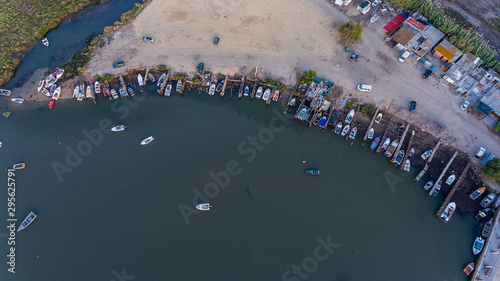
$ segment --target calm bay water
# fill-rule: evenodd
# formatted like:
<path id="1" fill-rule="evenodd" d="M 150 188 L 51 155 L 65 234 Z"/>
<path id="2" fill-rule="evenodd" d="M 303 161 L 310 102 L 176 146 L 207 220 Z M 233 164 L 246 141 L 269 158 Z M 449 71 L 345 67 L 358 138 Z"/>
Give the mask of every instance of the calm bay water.
<path id="1" fill-rule="evenodd" d="M 11 119 L 1 119 L 3 147 L 0 151 L 0 162 L 4 168 L 18 162 L 27 162 L 27 168 L 16 172 L 16 218 L 21 221 L 32 209 L 40 216 L 29 228 L 16 234 L 16 274 L 8 273 L 6 268 L 0 272 L 0 280 L 130 280 L 193 280 L 322 280 L 467 280 L 461 269 L 474 258 L 470 250 L 477 229 L 470 214 L 455 214 L 450 223 L 444 224 L 434 216 L 441 200 L 429 198 L 418 183 L 413 182 L 415 171 L 410 175 L 402 174 L 381 155 L 372 152 L 358 140 L 352 145 L 328 131 L 323 133 L 316 127 L 310 128 L 288 115 L 278 118 L 282 109 L 275 105 L 265 107 L 264 102 L 214 97 L 192 93 L 162 98 L 151 89 L 131 102 L 101 100 L 97 106 L 89 102 L 59 101 L 53 110 L 41 109 L 24 111 L 13 106 Z M 51 165 L 56 161 L 65 165 L 68 148 L 77 150 L 87 138 L 82 132 L 97 129 L 101 121 L 108 119 L 115 125 L 124 123 L 128 129 L 119 133 L 104 133 L 102 138 L 72 171 L 63 175 L 60 183 Z M 203 193 L 203 187 L 214 180 L 208 173 L 224 171 L 230 161 L 242 170 L 238 175 L 230 177 L 228 185 L 208 200 L 213 207 L 211 211 L 190 216 L 188 225 L 179 209 L 179 205 L 192 207 L 201 200 L 193 200 L 196 190 Z M 253 160 L 249 141 L 260 134 L 268 144 L 259 143 Z M 305 168 L 320 168 L 323 174 L 316 178 L 303 172 Z M 284 129 L 269 136 L 271 119 L 275 128 L 283 124 L 280 118 L 286 118 Z M 151 134 L 157 139 L 143 148 L 138 143 Z M 336 245 L 328 252 L 321 246 L 329 240 Z M 6 218 L 6 202 L 0 213 Z M 8 251 L 4 250 L 3 260 L 6 265 Z M 394 185 L 390 182 L 395 176 L 398 180 Z M 245 190 L 252 186 L 252 196 Z"/>

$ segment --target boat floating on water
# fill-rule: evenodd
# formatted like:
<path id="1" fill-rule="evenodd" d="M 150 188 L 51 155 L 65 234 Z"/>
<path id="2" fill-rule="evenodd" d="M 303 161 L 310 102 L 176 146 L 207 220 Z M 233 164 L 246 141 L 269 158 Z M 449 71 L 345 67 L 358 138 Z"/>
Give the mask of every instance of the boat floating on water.
<path id="1" fill-rule="evenodd" d="M 24 103 L 24 99 L 20 98 L 12 98 L 11 100 L 12 102 L 20 104 Z"/>
<path id="2" fill-rule="evenodd" d="M 5 96 L 7 97 L 11 96 L 12 92 L 9 90 L 4 89 L 0 89 L 0 96 Z"/>
<path id="3" fill-rule="evenodd" d="M 496 198 L 496 194 L 492 192 L 491 192 L 484 198 L 483 199 L 480 203 L 480 205 L 484 208 L 488 207 L 495 199 Z"/>
<path id="4" fill-rule="evenodd" d="M 128 93 L 130 97 L 136 96 L 135 95 L 135 94 L 131 86 L 127 86 Z"/>
<path id="5" fill-rule="evenodd" d="M 479 197 L 484 193 L 485 189 L 485 187 L 481 187 L 477 189 L 472 193 L 470 194 L 470 198 L 473 200 L 477 199 Z"/>
<path id="6" fill-rule="evenodd" d="M 29 214 L 23 221 L 17 230 L 18 232 L 26 228 L 27 227 L 36 219 L 37 215 L 37 214 L 32 211 Z"/>
<path id="7" fill-rule="evenodd" d="M 436 197 L 439 193 L 441 187 L 441 183 L 438 183 L 437 186 L 432 189 L 431 190 L 429 193 L 430 196 L 432 197 Z"/>
<path id="8" fill-rule="evenodd" d="M 125 130 L 126 126 L 124 125 L 118 125 L 113 127 L 112 126 L 111 131 L 115 132 L 119 132 Z"/>
<path id="9" fill-rule="evenodd" d="M 338 122 L 335 128 L 334 133 L 338 135 L 341 131 L 342 130 L 342 126 L 343 126 L 342 122 Z"/>
<path id="10" fill-rule="evenodd" d="M 428 191 L 433 185 L 434 184 L 433 181 L 429 181 L 425 184 L 424 189 L 424 190 Z"/>
<path id="11" fill-rule="evenodd" d="M 490 235 L 492 228 L 493 222 L 493 218 L 491 219 L 487 222 L 483 228 L 482 232 L 482 236 L 485 238 L 486 238 Z"/>
<path id="12" fill-rule="evenodd" d="M 472 262 L 468 264 L 463 270 L 464 273 L 469 276 L 473 271 L 475 266 L 475 264 L 476 263 Z"/>
<path id="13" fill-rule="evenodd" d="M 260 99 L 263 93 L 263 88 L 260 86 L 257 91 L 255 95 L 256 100 L 257 99 Z"/>
<path id="14" fill-rule="evenodd" d="M 164 94 L 166 96 L 170 96 L 172 87 L 172 86 L 170 83 L 166 86 Z"/>
<path id="15" fill-rule="evenodd" d="M 394 158 L 394 162 L 396 165 L 396 166 L 400 165 L 404 157 L 404 150 L 401 150 L 397 152 L 395 157 Z"/>
<path id="16" fill-rule="evenodd" d="M 123 88 L 124 87 L 120 87 L 119 90 L 120 97 L 124 97 L 128 96 L 127 94 Z"/>
<path id="17" fill-rule="evenodd" d="M 381 147 L 382 151 L 388 150 L 387 149 L 389 146 L 391 142 L 391 139 L 390 138 L 386 138 L 383 144 L 382 145 L 382 149 Z"/>
<path id="18" fill-rule="evenodd" d="M 20 163 L 13 165 L 13 168 L 17 170 L 22 169 L 24 169 L 26 167 L 25 163 Z"/>
<path id="19" fill-rule="evenodd" d="M 385 156 L 389 158 L 391 158 L 397 147 L 399 143 L 399 142 L 396 138 L 396 141 L 395 139 L 387 149 L 385 153 Z"/>
<path id="20" fill-rule="evenodd" d="M 49 101 L 48 105 L 50 110 L 51 109 L 52 109 L 55 103 L 55 99 L 54 98 L 50 98 Z"/>
<path id="21" fill-rule="evenodd" d="M 110 94 L 111 96 L 114 100 L 119 99 L 118 93 L 117 93 L 115 89 L 111 89 Z"/>
<path id="22" fill-rule="evenodd" d="M 408 154 L 408 157 L 412 157 L 414 154 L 414 148 L 411 148 Z"/>
<path id="23" fill-rule="evenodd" d="M 347 136 L 345 135 L 349 132 L 350 126 L 350 125 L 346 124 L 343 129 L 341 133 L 341 136 Z"/>
<path id="24" fill-rule="evenodd" d="M 382 136 L 380 134 L 371 144 L 370 148 L 371 150 L 375 150 L 378 145 L 380 141 Z"/>
<path id="25" fill-rule="evenodd" d="M 274 92 L 272 100 L 274 101 L 278 101 L 280 95 L 278 90 L 274 90 L 276 91 Z"/>
<path id="26" fill-rule="evenodd" d="M 263 97 L 262 95 L 262 100 L 267 101 L 269 100 L 271 94 L 271 90 L 270 89 L 266 89 L 264 92 Z"/>
<path id="27" fill-rule="evenodd" d="M 181 80 L 179 79 L 176 86 L 176 91 L 180 93 L 182 89 L 183 84 Z"/>
<path id="28" fill-rule="evenodd" d="M 354 116 L 355 112 L 354 110 L 351 110 L 346 117 L 345 122 L 346 124 L 350 124 L 351 123 Z"/>
<path id="29" fill-rule="evenodd" d="M 491 210 L 490 208 L 486 208 L 481 210 L 475 215 L 475 219 L 477 220 L 480 220 L 481 218 L 485 218 Z"/>
<path id="30" fill-rule="evenodd" d="M 483 238 L 479 236 L 475 239 L 472 250 L 474 255 L 478 255 L 482 250 L 485 242 Z"/>
<path id="31" fill-rule="evenodd" d="M 456 177 L 455 176 L 453 173 L 452 175 L 450 175 L 446 181 L 447 186 L 448 185 L 451 185 L 454 181 Z"/>
<path id="32" fill-rule="evenodd" d="M 50 44 L 47 38 L 42 38 L 42 42 L 44 46 L 45 45 L 47 47 L 49 47 L 49 43 Z"/>
<path id="33" fill-rule="evenodd" d="M 148 73 L 148 78 L 149 78 L 151 82 L 155 83 L 156 81 L 156 80 L 153 74 L 152 73 Z"/>
<path id="34" fill-rule="evenodd" d="M 212 206 L 208 203 L 200 203 L 202 204 L 198 204 L 196 207 L 196 209 L 200 210 L 201 211 L 209 211 L 211 207 Z"/>
<path id="35" fill-rule="evenodd" d="M 367 138 L 369 139 L 373 139 L 374 133 L 374 128 L 370 128 L 370 130 L 369 130 Z"/>
<path id="36" fill-rule="evenodd" d="M 244 89 L 244 94 L 242 95 L 247 96 L 249 95 L 249 88 L 247 85 Z"/>
<path id="37" fill-rule="evenodd" d="M 154 137 L 152 136 L 149 137 L 141 141 L 140 145 L 144 146 L 145 145 L 149 144 L 150 143 L 154 140 Z"/>
<path id="38" fill-rule="evenodd" d="M 139 86 L 143 86 L 143 83 L 144 81 L 142 76 L 139 72 L 138 77 L 138 82 Z"/>
<path id="39" fill-rule="evenodd" d="M 95 81 L 94 86 L 94 90 L 95 94 L 99 94 L 101 93 L 101 89 L 100 84 L 98 81 Z"/>
<path id="40" fill-rule="evenodd" d="M 405 162 L 403 169 L 405 172 L 409 172 L 411 167 L 410 161 L 408 158 Z"/>
<path id="41" fill-rule="evenodd" d="M 353 127 L 355 128 L 352 128 L 351 133 L 350 131 L 349 138 L 352 140 L 354 140 L 357 133 L 357 127 Z"/>
<path id="42" fill-rule="evenodd" d="M 456 203 L 454 202 L 450 202 L 446 207 L 442 213 L 441 213 L 440 217 L 443 221 L 447 223 L 450 219 L 454 212 L 456 208 Z"/>
<path id="43" fill-rule="evenodd" d="M 309 170 L 305 170 L 305 172 L 310 174 L 313 175 L 320 175 L 321 173 L 321 171 L 317 169 L 311 169 Z"/>
<path id="44" fill-rule="evenodd" d="M 212 83 L 209 89 L 209 95 L 212 96 L 216 93 L 215 92 L 216 87 L 215 83 Z"/>
<path id="45" fill-rule="evenodd" d="M 425 160 L 431 155 L 432 151 L 433 150 L 427 150 L 429 151 L 425 151 L 421 156 L 422 159 Z"/>

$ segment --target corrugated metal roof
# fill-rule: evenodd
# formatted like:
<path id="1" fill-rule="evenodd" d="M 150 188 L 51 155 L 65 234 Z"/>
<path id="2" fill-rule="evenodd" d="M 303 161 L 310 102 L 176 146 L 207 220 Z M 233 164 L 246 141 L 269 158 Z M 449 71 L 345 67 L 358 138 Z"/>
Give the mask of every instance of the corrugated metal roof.
<path id="1" fill-rule="evenodd" d="M 383 27 L 387 32 L 386 31 L 386 35 L 390 35 L 407 19 L 401 14 L 400 14 L 395 17 L 388 23 Z"/>
<path id="2" fill-rule="evenodd" d="M 443 40 L 439 45 L 434 48 L 438 52 L 445 57 L 450 61 L 456 58 L 462 54 L 462 52 L 456 47 L 448 41 L 447 40 Z"/>
<path id="3" fill-rule="evenodd" d="M 413 27 L 420 31 L 423 31 L 426 27 L 426 25 L 420 22 L 413 18 L 409 18 L 406 20 L 406 24 L 407 23 Z"/>
<path id="4" fill-rule="evenodd" d="M 414 30 L 410 30 L 407 26 L 402 26 L 397 32 L 392 35 L 392 39 L 403 46 L 408 44 L 409 41 L 414 38 L 416 34 L 414 33 L 415 31 Z"/>

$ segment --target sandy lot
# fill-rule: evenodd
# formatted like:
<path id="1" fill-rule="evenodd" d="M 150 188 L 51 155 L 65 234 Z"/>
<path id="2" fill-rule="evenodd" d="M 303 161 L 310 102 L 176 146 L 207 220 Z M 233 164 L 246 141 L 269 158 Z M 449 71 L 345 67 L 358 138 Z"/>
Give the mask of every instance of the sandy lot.
<path id="1" fill-rule="evenodd" d="M 153 0 L 134 22 L 123 27 L 113 34 L 109 45 L 103 48 L 93 57 L 88 68 L 89 74 L 116 73 L 123 72 L 127 69 L 165 64 L 175 71 L 186 72 L 195 71 L 199 62 L 204 62 L 206 68 L 214 72 L 245 74 L 257 66 L 262 77 L 273 76 L 292 84 L 296 83 L 297 73 L 310 69 L 316 70 L 319 76 L 332 80 L 346 89 L 346 97 L 356 97 L 365 102 L 373 103 L 439 137 L 469 154 L 473 154 L 480 145 L 500 156 L 499 138 L 481 121 L 459 109 L 462 98 L 452 91 L 448 83 L 434 75 L 426 80 L 422 80 L 423 66 L 410 59 L 403 63 L 398 62 L 399 53 L 384 42 L 385 36 L 382 27 L 391 17 L 382 17 L 369 28 L 365 28 L 362 40 L 352 48 L 361 55 L 358 63 L 350 63 L 347 58 L 351 54 L 344 51 L 344 43 L 338 41 L 336 30 L 341 23 L 349 20 L 346 14 L 357 19 L 359 15 L 354 0 L 343 14 L 335 5 L 323 0 L 256 0 L 252 1 L 234 0 Z M 370 93 L 362 93 L 355 90 L 355 86 L 360 83 L 370 83 L 375 89 Z M 112 69 L 111 64 L 120 60 L 126 61 L 126 68 Z M 411 100 L 418 101 L 417 112 L 410 114 L 408 107 Z M 140 40 L 142 35 L 155 37 L 155 43 L 145 43 Z M 211 44 L 216 36 L 222 37 L 218 46 Z M 442 132 L 441 125 L 446 125 L 448 129 Z M 365 18 L 376 12 L 373 8 Z"/>

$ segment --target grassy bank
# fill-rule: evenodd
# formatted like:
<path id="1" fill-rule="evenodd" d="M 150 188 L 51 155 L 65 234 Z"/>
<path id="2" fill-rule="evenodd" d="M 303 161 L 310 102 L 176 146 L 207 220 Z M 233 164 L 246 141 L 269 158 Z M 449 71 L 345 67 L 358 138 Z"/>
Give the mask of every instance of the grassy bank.
<path id="1" fill-rule="evenodd" d="M 70 14 L 75 13 L 91 5 L 97 5 L 100 0 L 65 0 L 61 1 L 45 0 L 30 0 L 16 1 L 0 0 L 1 9 L 0 10 L 0 66 L 0 85 L 4 85 L 13 76 L 23 57 L 33 43 L 39 40 L 52 29 L 57 27 L 62 21 L 66 17 Z"/>

